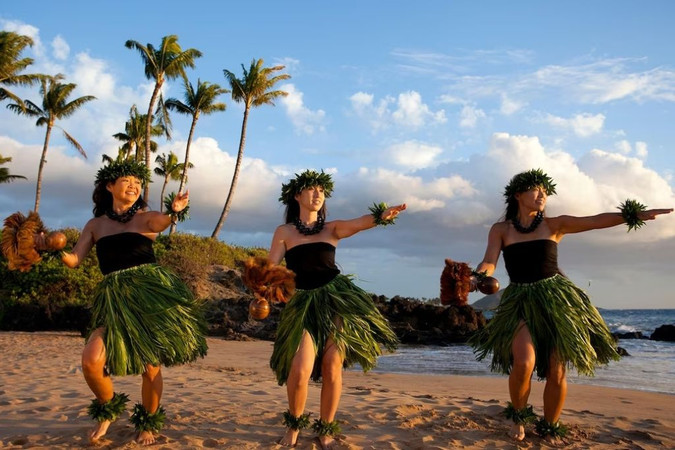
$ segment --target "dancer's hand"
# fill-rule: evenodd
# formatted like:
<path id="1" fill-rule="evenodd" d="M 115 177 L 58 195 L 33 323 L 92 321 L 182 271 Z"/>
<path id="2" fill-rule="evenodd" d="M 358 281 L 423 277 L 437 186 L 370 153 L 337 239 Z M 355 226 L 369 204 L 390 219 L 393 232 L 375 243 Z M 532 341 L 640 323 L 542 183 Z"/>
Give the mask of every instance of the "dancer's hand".
<path id="1" fill-rule="evenodd" d="M 188 204 L 189 200 L 189 189 L 184 193 L 178 193 L 175 197 L 172 203 L 172 210 L 175 212 L 179 212 L 186 208 Z"/>
<path id="2" fill-rule="evenodd" d="M 637 214 L 639 219 L 644 220 L 654 220 L 658 215 L 667 214 L 673 212 L 673 208 L 667 208 L 665 209 L 653 209 L 640 212 Z"/>
<path id="3" fill-rule="evenodd" d="M 395 219 L 398 215 L 400 212 L 404 211 L 407 207 L 407 206 L 404 202 L 404 204 L 388 207 L 381 215 L 381 219 L 384 220 L 388 220 Z"/>

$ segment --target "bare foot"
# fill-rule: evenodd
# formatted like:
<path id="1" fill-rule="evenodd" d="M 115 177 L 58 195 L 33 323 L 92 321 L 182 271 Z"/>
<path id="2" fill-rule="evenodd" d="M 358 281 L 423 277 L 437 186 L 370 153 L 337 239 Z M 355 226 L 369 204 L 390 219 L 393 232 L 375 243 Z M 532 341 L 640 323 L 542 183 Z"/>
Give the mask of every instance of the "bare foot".
<path id="1" fill-rule="evenodd" d="M 277 443 L 282 446 L 287 447 L 294 447 L 297 445 L 297 441 L 299 433 L 299 430 L 295 430 L 288 427 L 285 434 Z"/>
<path id="2" fill-rule="evenodd" d="M 143 431 L 138 434 L 136 441 L 138 444 L 146 446 L 149 445 L 154 444 L 156 439 L 154 434 L 150 431 Z"/>
<path id="3" fill-rule="evenodd" d="M 89 437 L 90 443 L 97 443 L 101 437 L 105 435 L 109 427 L 112 422 L 110 421 L 97 422 L 96 427 L 90 432 Z"/>
<path id="4" fill-rule="evenodd" d="M 510 435 L 514 440 L 521 441 L 525 438 L 525 430 L 523 425 L 521 424 L 516 424 L 514 423 L 511 428 L 510 431 Z"/>
<path id="5" fill-rule="evenodd" d="M 546 442 L 555 447 L 558 447 L 566 444 L 565 440 L 559 437 L 549 435 L 544 438 Z"/>
<path id="6" fill-rule="evenodd" d="M 331 436 L 325 435 L 327 436 L 319 436 L 317 439 L 322 450 L 328 450 L 334 448 L 335 441 Z"/>

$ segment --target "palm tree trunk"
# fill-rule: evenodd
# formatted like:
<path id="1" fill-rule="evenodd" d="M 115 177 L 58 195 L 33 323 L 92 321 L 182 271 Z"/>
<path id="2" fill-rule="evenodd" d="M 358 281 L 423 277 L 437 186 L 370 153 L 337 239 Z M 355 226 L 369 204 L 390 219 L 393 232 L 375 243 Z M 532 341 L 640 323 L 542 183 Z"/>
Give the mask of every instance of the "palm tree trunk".
<path id="1" fill-rule="evenodd" d="M 160 212 L 163 212 L 163 206 L 164 206 L 163 202 L 165 190 L 169 180 L 169 176 L 168 173 L 165 177 L 163 185 L 160 196 Z"/>
<path id="2" fill-rule="evenodd" d="M 179 186 L 178 193 L 182 192 L 187 180 L 187 173 L 189 162 L 189 155 L 191 143 L 199 116 L 199 111 L 197 111 L 193 118 L 186 146 L 184 165 L 181 177 L 181 181 Z M 171 235 L 175 232 L 177 225 L 176 223 L 172 223 L 169 231 L 169 235 Z"/>
<path id="3" fill-rule="evenodd" d="M 43 149 L 41 156 L 37 178 L 36 193 L 35 201 L 34 210 L 37 213 L 39 210 L 41 194 L 41 189 L 43 169 L 46 162 L 46 156 L 48 148 L 52 126 L 52 122 L 48 123 L 44 142 Z"/>
<path id="4" fill-rule="evenodd" d="M 152 111 L 162 84 L 162 80 L 158 80 L 155 85 L 151 98 L 148 110 L 146 124 L 145 147 L 145 161 L 146 167 L 150 168 L 151 140 L 151 132 L 153 116 Z M 146 203 L 149 203 L 149 183 L 146 183 L 144 189 L 143 198 Z"/>
<path id="5" fill-rule="evenodd" d="M 211 237 L 216 239 L 228 215 L 238 179 L 240 167 L 242 162 L 245 143 L 247 121 L 250 108 L 248 105 L 244 112 L 244 116 L 242 124 L 239 147 L 238 153 L 233 176 L 229 192 L 222 212 L 218 222 L 211 236 Z"/>

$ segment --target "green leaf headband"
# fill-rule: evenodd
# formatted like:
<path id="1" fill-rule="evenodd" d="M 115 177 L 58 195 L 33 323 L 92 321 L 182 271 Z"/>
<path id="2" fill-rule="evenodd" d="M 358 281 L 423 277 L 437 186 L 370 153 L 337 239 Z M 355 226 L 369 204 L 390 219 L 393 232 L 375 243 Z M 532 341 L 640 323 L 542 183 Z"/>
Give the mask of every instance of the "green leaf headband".
<path id="1" fill-rule="evenodd" d="M 292 199 L 303 190 L 317 186 L 323 187 L 325 197 L 330 198 L 334 185 L 330 174 L 324 173 L 322 169 L 320 173 L 313 170 L 306 170 L 300 174 L 296 174 L 295 178 L 291 179 L 287 184 L 282 184 L 281 194 L 279 201 L 284 204 L 288 205 Z"/>
<path id="2" fill-rule="evenodd" d="M 548 195 L 556 194 L 555 187 L 556 185 L 551 177 L 550 177 L 540 169 L 531 169 L 531 170 L 517 174 L 510 181 L 506 187 L 504 193 L 507 202 L 518 193 L 527 191 L 535 187 L 542 186 Z"/>
<path id="3" fill-rule="evenodd" d="M 150 182 L 150 171 L 144 164 L 133 160 L 125 160 L 123 161 L 114 161 L 103 167 L 97 172 L 95 184 L 98 184 L 102 182 L 115 182 L 118 178 L 126 176 L 133 176 L 141 180 L 143 186 Z"/>

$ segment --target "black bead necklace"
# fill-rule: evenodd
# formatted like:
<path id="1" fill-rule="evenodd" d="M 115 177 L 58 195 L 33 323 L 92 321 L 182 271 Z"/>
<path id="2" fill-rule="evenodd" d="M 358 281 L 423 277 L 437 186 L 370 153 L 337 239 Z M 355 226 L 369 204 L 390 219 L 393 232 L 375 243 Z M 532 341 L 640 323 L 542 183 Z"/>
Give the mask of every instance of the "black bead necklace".
<path id="1" fill-rule="evenodd" d="M 318 218 L 314 225 L 310 228 L 304 225 L 300 219 L 298 218 L 295 219 L 294 224 L 295 228 L 303 235 L 312 235 L 317 234 L 321 232 L 324 226 L 324 218 L 318 216 Z"/>
<path id="2" fill-rule="evenodd" d="M 130 221 L 138 210 L 139 210 L 141 206 L 139 203 L 135 203 L 134 205 L 125 212 L 121 214 L 116 213 L 110 209 L 106 211 L 107 217 L 115 221 L 122 223 L 126 223 Z"/>
<path id="3" fill-rule="evenodd" d="M 523 227 L 520 223 L 517 217 L 513 218 L 512 221 L 514 228 L 520 233 L 530 233 L 534 231 L 539 225 L 543 220 L 544 216 L 542 211 L 538 211 L 535 217 L 531 223 L 528 227 Z"/>

